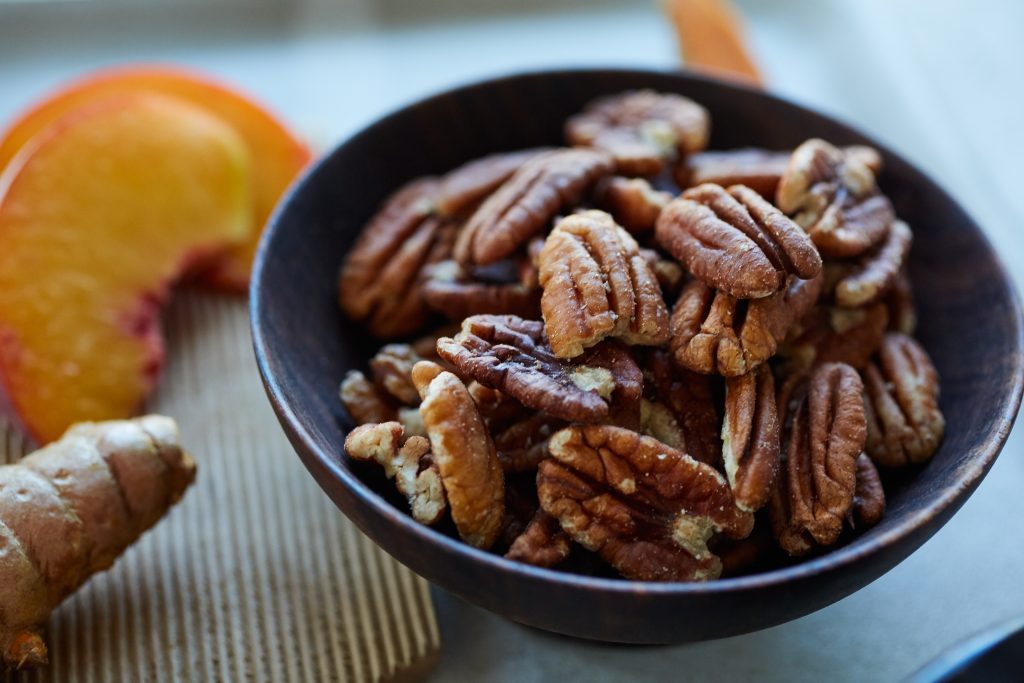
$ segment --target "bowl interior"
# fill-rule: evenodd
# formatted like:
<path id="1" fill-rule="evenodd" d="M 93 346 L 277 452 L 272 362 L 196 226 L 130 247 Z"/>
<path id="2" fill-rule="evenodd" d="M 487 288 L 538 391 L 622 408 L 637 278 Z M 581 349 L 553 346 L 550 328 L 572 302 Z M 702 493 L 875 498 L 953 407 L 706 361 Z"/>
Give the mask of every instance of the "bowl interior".
<path id="1" fill-rule="evenodd" d="M 874 143 L 886 157 L 880 184 L 916 234 L 910 265 L 919 314 L 918 336 L 933 358 L 942 378 L 942 408 L 948 421 L 945 439 L 935 458 L 891 498 L 883 522 L 844 547 L 810 562 L 770 572 L 759 579 L 779 582 L 855 561 L 876 549 L 916 534 L 913 546 L 889 564 L 895 564 L 928 536 L 920 531 L 937 519 L 936 529 L 960 505 L 991 464 L 1015 416 L 1021 389 L 1021 321 L 1016 294 L 979 228 L 947 194 L 901 158 L 843 124 L 762 93 L 682 74 L 615 70 L 586 70 L 527 74 L 469 86 L 425 100 L 386 117 L 341 145 L 307 173 L 277 210 L 261 246 L 252 287 L 252 319 L 257 355 L 268 391 L 284 427 L 309 468 L 341 507 L 372 535 L 385 523 L 469 561 L 488 563 L 497 572 L 524 572 L 555 582 L 577 582 L 580 577 L 519 566 L 479 552 L 414 523 L 395 503 L 400 501 L 382 479 L 354 469 L 342 454 L 345 431 L 350 424 L 337 399 L 337 385 L 347 369 L 362 368 L 379 343 L 338 311 L 335 286 L 339 264 L 366 221 L 390 192 L 414 176 L 442 173 L 467 160 L 493 152 L 561 143 L 563 121 L 595 96 L 644 87 L 683 93 L 710 109 L 713 125 L 711 149 L 751 146 L 786 150 L 815 135 L 837 144 Z M 643 584 L 652 591 L 728 591 L 756 577 L 741 577 L 700 586 Z M 590 580 L 608 591 L 631 584 L 616 580 Z"/>

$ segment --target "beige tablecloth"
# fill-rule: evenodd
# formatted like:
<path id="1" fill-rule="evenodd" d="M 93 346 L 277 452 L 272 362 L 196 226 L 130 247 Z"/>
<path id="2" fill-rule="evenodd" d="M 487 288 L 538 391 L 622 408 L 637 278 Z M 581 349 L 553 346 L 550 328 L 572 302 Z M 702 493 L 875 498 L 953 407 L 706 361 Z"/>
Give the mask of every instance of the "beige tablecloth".
<path id="1" fill-rule="evenodd" d="M 107 572 L 96 577 L 57 610 L 48 629 L 51 666 L 25 680 L 101 683 L 120 681 L 372 681 L 413 677 L 429 668 L 440 647 L 439 632 L 426 583 L 382 552 L 343 517 L 304 469 L 284 437 L 262 389 L 253 358 L 245 303 L 239 299 L 188 293 L 173 303 L 167 319 L 168 363 L 150 410 L 177 418 L 184 443 L 198 463 L 198 481 L 175 509 Z M 28 450 L 17 434 L 0 426 L 0 456 L 11 462 Z"/>

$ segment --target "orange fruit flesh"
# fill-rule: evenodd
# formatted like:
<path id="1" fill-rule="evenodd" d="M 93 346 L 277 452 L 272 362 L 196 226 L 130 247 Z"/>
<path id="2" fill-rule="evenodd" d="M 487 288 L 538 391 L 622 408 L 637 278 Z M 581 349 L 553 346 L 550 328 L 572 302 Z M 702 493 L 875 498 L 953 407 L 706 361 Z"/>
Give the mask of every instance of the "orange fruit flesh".
<path id="1" fill-rule="evenodd" d="M 248 149 L 251 161 L 251 206 L 252 221 L 249 238 L 202 269 L 202 280 L 215 288 L 244 293 L 248 283 L 252 262 L 262 229 L 281 195 L 298 173 L 310 160 L 310 151 L 275 118 L 250 99 L 224 86 L 183 70 L 155 65 L 106 70 L 72 83 L 20 117 L 0 138 L 0 170 L 34 137 L 57 120 L 78 108 L 113 95 L 152 92 L 173 96 L 204 108 L 235 128 Z"/>
<path id="2" fill-rule="evenodd" d="M 170 285 L 194 259 L 242 243 L 252 222 L 248 150 L 232 127 L 188 102 L 149 93 L 115 97 L 87 106 L 52 125 L 24 148 L 0 178 L 0 365 L 0 378 L 7 400 L 29 433 L 42 443 L 57 438 L 72 422 L 126 417 L 136 411 L 153 386 L 162 358 L 158 311 Z"/>

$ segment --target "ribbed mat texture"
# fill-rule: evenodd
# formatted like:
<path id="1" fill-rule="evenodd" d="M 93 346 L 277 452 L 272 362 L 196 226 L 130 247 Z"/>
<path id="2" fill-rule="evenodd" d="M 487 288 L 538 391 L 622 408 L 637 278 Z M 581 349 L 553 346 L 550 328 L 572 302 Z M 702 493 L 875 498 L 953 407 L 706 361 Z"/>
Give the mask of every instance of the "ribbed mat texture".
<path id="1" fill-rule="evenodd" d="M 178 419 L 184 444 L 198 463 L 198 479 L 179 505 L 107 572 L 96 577 L 55 611 L 49 628 L 50 668 L 11 680 L 98 683 L 121 681 L 369 681 L 413 678 L 430 668 L 441 643 L 427 584 L 381 551 L 342 516 L 301 465 L 281 432 L 261 386 L 253 358 L 245 302 L 233 298 L 185 292 L 172 304 L 166 320 L 168 362 L 150 409 Z M 0 423 L 0 458 L 13 462 L 30 450 L 17 434 Z"/>

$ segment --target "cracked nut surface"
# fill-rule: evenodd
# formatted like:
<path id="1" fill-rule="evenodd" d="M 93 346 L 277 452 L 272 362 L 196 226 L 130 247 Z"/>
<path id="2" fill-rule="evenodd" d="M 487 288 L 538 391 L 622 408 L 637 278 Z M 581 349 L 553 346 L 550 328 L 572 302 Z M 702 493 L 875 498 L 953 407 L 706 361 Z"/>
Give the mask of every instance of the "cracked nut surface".
<path id="1" fill-rule="evenodd" d="M 784 417 L 783 424 L 790 423 L 782 441 L 786 454 L 771 502 L 770 509 L 773 531 L 781 548 L 791 555 L 805 554 L 817 546 L 834 545 L 842 531 L 843 523 L 853 504 L 857 475 L 857 459 L 864 448 L 866 433 L 862 382 L 853 367 L 839 363 L 827 363 L 817 367 L 810 376 L 805 396 L 797 402 L 790 420 Z"/>
<path id="2" fill-rule="evenodd" d="M 780 458 L 780 424 L 777 412 L 774 378 L 771 369 L 765 364 L 756 370 L 741 376 L 726 379 L 725 407 L 722 431 L 722 450 L 724 469 L 738 507 L 753 512 L 767 504 L 774 486 Z"/>
<path id="3" fill-rule="evenodd" d="M 686 266 L 695 277 L 713 287 L 739 299 L 754 299 L 769 296 L 784 287 L 790 273 L 806 280 L 817 276 L 823 266 L 817 249 L 801 228 L 750 188 L 738 185 L 726 189 L 716 185 L 706 184 L 685 191 L 682 196 L 674 200 L 662 211 L 657 222 L 656 235 L 659 244 Z"/>
<path id="4" fill-rule="evenodd" d="M 669 346 L 675 362 L 682 367 L 701 373 L 737 376 L 747 373 L 772 357 L 795 324 L 811 309 L 820 291 L 821 277 L 810 280 L 792 279 L 788 287 L 770 297 L 748 301 L 740 300 L 715 290 L 698 280 L 693 281 L 684 288 L 673 310 L 670 321 L 671 337 Z"/>
<path id="5" fill-rule="evenodd" d="M 568 144 L 595 147 L 613 154 L 618 172 L 628 175 L 655 175 L 662 170 L 667 160 L 701 150 L 706 146 L 709 137 L 710 123 L 708 112 L 690 99 L 674 94 L 664 94 L 644 89 L 596 99 L 580 113 L 570 118 L 564 127 Z"/>
<path id="6" fill-rule="evenodd" d="M 427 314 L 420 301 L 416 284 L 421 269 L 430 255 L 442 223 L 432 214 L 438 186 L 436 179 L 424 178 L 409 183 L 387 199 L 382 207 L 366 226 L 347 256 L 340 272 L 338 284 L 338 298 L 340 306 L 351 319 L 365 322 L 375 335 L 382 338 L 390 338 L 414 332 L 426 322 Z"/>
<path id="7" fill-rule="evenodd" d="M 541 308 L 550 345 L 556 355 L 563 358 L 574 358 L 607 337 L 617 337 L 630 344 L 659 345 L 668 340 L 668 312 L 656 277 L 643 257 L 635 240 L 606 213 L 599 211 L 587 211 L 562 218 L 548 237 L 540 256 L 540 283 L 543 289 Z"/>
<path id="8" fill-rule="evenodd" d="M 805 229 L 824 256 L 834 258 L 857 256 L 878 244 L 884 239 L 895 216 L 891 203 L 877 188 L 875 177 L 863 153 L 849 154 L 820 139 L 810 139 L 795 149 L 779 183 L 776 195 L 776 205 Z"/>
<path id="9" fill-rule="evenodd" d="M 715 466 L 721 461 L 720 421 L 711 377 L 674 366 L 667 352 L 657 349 L 648 353 L 645 371 L 656 396 L 673 414 L 683 433 L 683 445 L 678 448 L 700 462 Z"/>
<path id="10" fill-rule="evenodd" d="M 368 380 L 363 373 L 357 370 L 350 370 L 346 374 L 340 386 L 339 397 L 346 410 L 356 425 L 394 421 L 398 415 L 396 407 L 388 396 L 382 392 L 378 386 Z"/>
<path id="11" fill-rule="evenodd" d="M 945 421 L 939 406 L 939 380 L 937 372 L 926 352 L 913 338 L 901 333 L 887 333 L 880 347 L 877 360 L 864 367 L 865 401 L 868 433 L 866 451 L 875 462 L 887 468 L 928 461 L 936 451 L 944 433 Z"/>
<path id="12" fill-rule="evenodd" d="M 455 216 L 464 214 L 473 209 L 510 177 L 525 162 L 541 153 L 549 150 L 545 148 L 533 148 L 525 150 L 492 154 L 466 163 L 449 172 L 441 178 L 438 187 L 436 203 L 437 211 L 441 216 Z"/>
<path id="13" fill-rule="evenodd" d="M 906 263 L 912 241 L 912 233 L 906 223 L 898 220 L 893 222 L 885 239 L 877 248 L 866 254 L 846 273 L 838 280 L 834 288 L 834 296 L 836 304 L 841 307 L 856 308 L 872 303 L 887 294 L 895 285 Z"/>
<path id="14" fill-rule="evenodd" d="M 420 411 L 430 443 L 432 457 L 437 466 L 448 500 L 453 521 L 461 538 L 474 547 L 486 549 L 493 545 L 501 530 L 504 513 L 504 477 L 493 442 L 472 398 L 460 379 L 432 361 L 421 361 L 414 366 L 412 373 L 413 381 L 421 397 Z"/>
<path id="15" fill-rule="evenodd" d="M 552 458 L 541 463 L 536 484 L 542 509 L 557 520 L 574 541 L 596 553 L 628 579 L 659 581 L 700 581 L 719 577 L 721 560 L 708 549 L 707 542 L 718 532 L 737 539 L 748 536 L 754 526 L 753 516 L 736 508 L 726 481 L 716 470 L 654 439 L 619 427 L 605 426 L 572 426 L 553 435 L 548 446 Z"/>
<path id="16" fill-rule="evenodd" d="M 599 182 L 594 191 L 595 204 L 612 215 L 617 223 L 633 234 L 649 233 L 654 230 L 658 217 L 663 209 L 672 199 L 672 195 L 667 192 L 654 189 L 645 178 L 629 178 L 621 176 L 609 176 Z"/>
<path id="17" fill-rule="evenodd" d="M 461 332 L 454 338 L 440 338 L 437 346 L 439 354 L 456 368 L 460 374 L 514 398 L 526 406 L 569 421 L 595 422 L 607 419 L 610 413 L 609 403 L 616 387 L 615 377 L 611 369 L 586 364 L 586 356 L 579 362 L 570 362 L 557 358 L 546 344 L 543 322 L 525 320 L 512 316 L 478 315 L 464 320 Z"/>
<path id="18" fill-rule="evenodd" d="M 569 536 L 562 529 L 558 521 L 542 510 L 537 510 L 522 533 L 512 542 L 505 558 L 541 567 L 552 567 L 565 560 L 571 551 L 571 542 Z"/>
<path id="19" fill-rule="evenodd" d="M 409 344 L 387 344 L 380 349 L 370 361 L 370 367 L 375 383 L 381 388 L 404 405 L 415 406 L 419 404 L 419 395 L 411 380 L 411 371 L 416 362 L 423 360 Z"/>
<path id="20" fill-rule="evenodd" d="M 584 149 L 561 149 L 540 154 L 524 162 L 514 174 L 483 202 L 468 220 L 459 235 L 455 245 L 455 258 L 462 264 L 490 264 L 510 256 L 536 234 L 544 230 L 563 207 L 576 204 L 595 183 L 611 171 L 611 159 L 599 151 Z"/>
<path id="21" fill-rule="evenodd" d="M 355 460 L 375 462 L 382 467 L 387 478 L 395 480 L 398 489 L 408 500 L 414 518 L 423 524 L 432 525 L 439 521 L 446 510 L 446 500 L 438 469 L 430 457 L 430 445 L 427 439 L 420 436 L 410 436 L 401 444 L 404 435 L 402 425 L 395 421 L 376 424 L 365 424 L 357 427 L 348 434 L 345 441 L 345 451 Z"/>
<path id="22" fill-rule="evenodd" d="M 873 526 L 879 522 L 884 514 L 886 503 L 884 490 L 879 472 L 870 457 L 865 453 L 861 453 L 858 457 L 856 465 L 857 476 L 853 504 L 853 514 L 856 524 L 862 527 L 868 527 Z"/>

